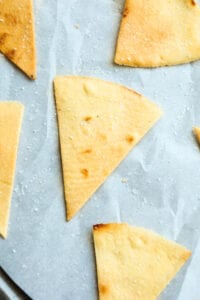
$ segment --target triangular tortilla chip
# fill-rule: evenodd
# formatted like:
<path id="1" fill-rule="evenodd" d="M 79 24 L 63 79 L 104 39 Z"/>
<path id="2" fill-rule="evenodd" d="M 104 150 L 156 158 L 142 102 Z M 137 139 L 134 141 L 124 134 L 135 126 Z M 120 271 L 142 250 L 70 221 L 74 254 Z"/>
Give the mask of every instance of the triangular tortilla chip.
<path id="1" fill-rule="evenodd" d="M 194 0 L 144 0 L 126 0 L 124 11 L 119 34 L 118 39 L 115 60 L 116 64 L 138 67 L 156 67 L 160 66 L 182 64 L 200 59 L 200 9 Z"/>
<path id="2" fill-rule="evenodd" d="M 11 61 L 20 69 L 25 73 L 32 79 L 36 79 L 36 58 L 34 30 L 34 26 L 33 9 L 32 0 L 2 0 L 0 3 L 0 51 Z"/>
<path id="3" fill-rule="evenodd" d="M 17 102 L 0 102 L 0 235 L 6 239 L 8 223 L 10 206 L 10 205 L 14 180 L 15 169 L 17 153 L 21 124 L 23 113 L 23 105 Z"/>
<path id="4" fill-rule="evenodd" d="M 194 127 L 193 130 L 194 136 L 195 134 L 196 139 L 200 145 L 200 128 L 196 127 Z"/>
<path id="5" fill-rule="evenodd" d="M 102 80 L 89 78 L 71 76 L 67 77 L 57 77 L 55 80 L 55 92 L 58 115 L 63 170 L 65 190 L 65 196 L 67 204 L 67 218 L 71 219 L 122 160 L 136 143 L 140 140 L 160 117 L 161 113 L 160 109 L 154 104 L 142 96 L 131 90 L 117 84 L 106 82 Z"/>
<path id="6" fill-rule="evenodd" d="M 167 240 L 157 234 L 145 229 L 130 226 L 125 224 L 102 224 L 93 226 L 94 243 L 96 256 L 99 296 L 100 300 L 105 300 L 109 299 L 116 300 L 126 299 L 143 300 L 155 300 L 175 275 L 192 253 L 182 246 Z"/>

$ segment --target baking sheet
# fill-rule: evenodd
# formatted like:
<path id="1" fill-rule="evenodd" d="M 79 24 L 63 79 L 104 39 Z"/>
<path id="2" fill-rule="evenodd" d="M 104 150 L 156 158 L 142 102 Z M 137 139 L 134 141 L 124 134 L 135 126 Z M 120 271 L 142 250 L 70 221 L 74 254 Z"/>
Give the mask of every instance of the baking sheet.
<path id="1" fill-rule="evenodd" d="M 30 81 L 2 56 L 0 58 L 0 99 L 19 100 L 24 103 L 26 107 L 19 150 L 15 186 L 13 196 L 8 239 L 0 241 L 0 263 L 16 283 L 20 286 L 35 300 L 62 300 L 97 299 L 95 264 L 91 230 L 93 224 L 107 222 L 124 222 L 149 228 L 184 245 L 194 252 L 191 259 L 161 296 L 161 300 L 200 300 L 200 287 L 199 283 L 200 273 L 200 151 L 191 133 L 192 125 L 200 125 L 199 103 L 200 99 L 200 62 L 167 68 L 149 69 L 136 69 L 112 65 L 114 51 L 124 0 L 67 0 L 53 1 L 35 0 L 35 7 L 38 56 L 38 76 L 35 82 Z M 66 222 L 56 116 L 52 87 L 52 79 L 57 75 L 77 74 L 97 77 L 129 86 L 153 100 L 163 108 L 165 115 L 135 148 L 86 205 L 70 223 Z"/>

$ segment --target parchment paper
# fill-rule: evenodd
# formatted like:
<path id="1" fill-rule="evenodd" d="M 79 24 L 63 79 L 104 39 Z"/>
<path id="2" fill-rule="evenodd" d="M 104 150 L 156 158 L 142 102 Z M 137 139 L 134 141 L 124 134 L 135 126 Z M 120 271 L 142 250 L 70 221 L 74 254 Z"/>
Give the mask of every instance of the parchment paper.
<path id="1" fill-rule="evenodd" d="M 200 300 L 200 218 L 200 151 L 191 132 L 193 125 L 200 125 L 200 62 L 175 67 L 152 69 L 135 69 L 113 65 L 114 51 L 124 0 L 113 0 L 35 0 L 35 8 L 38 58 L 38 76 L 36 81 L 30 81 L 2 56 L 0 58 L 0 100 L 20 100 L 26 107 L 18 156 L 17 168 L 10 220 L 8 240 L 0 240 L 0 263 L 16 283 L 20 286 L 35 300 L 89 300 L 97 299 L 95 263 L 91 231 L 92 224 L 107 222 L 124 222 L 149 228 L 184 245 L 194 252 L 191 259 L 161 296 L 161 300 Z M 67 224 L 65 220 L 65 210 L 58 138 L 57 124 L 52 86 L 52 79 L 57 75 L 78 74 L 97 77 L 129 86 L 153 100 L 163 108 L 165 115 L 135 148 L 73 220 Z"/>

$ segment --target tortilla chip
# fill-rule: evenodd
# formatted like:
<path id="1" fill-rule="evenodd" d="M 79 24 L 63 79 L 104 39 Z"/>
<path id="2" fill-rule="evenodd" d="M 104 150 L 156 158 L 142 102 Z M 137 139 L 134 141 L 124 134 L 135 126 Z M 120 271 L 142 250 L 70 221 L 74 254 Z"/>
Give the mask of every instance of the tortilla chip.
<path id="1" fill-rule="evenodd" d="M 194 0 L 144 0 L 126 0 L 124 11 L 117 43 L 115 62 L 120 65 L 124 65 L 136 67 L 156 67 L 170 65 L 175 65 L 189 62 L 197 60 L 200 58 L 200 9 Z"/>
<path id="2" fill-rule="evenodd" d="M 115 300 L 127 299 L 142 300 L 155 300 L 175 275 L 190 256 L 192 253 L 182 246 L 167 240 L 157 234 L 145 229 L 130 226 L 125 223 L 123 224 L 105 224 L 95 225 L 93 228 L 94 242 L 96 257 L 98 281 L 99 295 L 100 300 L 106 300 L 110 299 Z"/>
<path id="3" fill-rule="evenodd" d="M 160 117 L 161 113 L 159 108 L 144 97 L 129 89 L 120 85 L 103 81 L 104 80 L 83 77 L 68 76 L 55 78 L 55 92 L 59 126 L 61 150 L 65 191 L 65 195 L 67 206 L 67 218 L 71 219 L 123 159 L 131 149 L 147 132 Z"/>
<path id="4" fill-rule="evenodd" d="M 0 51 L 11 61 L 20 69 L 25 73 L 32 79 L 36 79 L 36 54 L 35 45 L 34 28 L 33 7 L 32 0 L 2 0 L 0 3 Z"/>
<path id="5" fill-rule="evenodd" d="M 195 134 L 196 139 L 200 146 L 200 128 L 196 127 L 194 127 L 193 130 L 194 136 Z"/>
<path id="6" fill-rule="evenodd" d="M 0 235 L 6 239 L 7 231 L 12 191 L 14 183 L 14 178 L 16 161 L 19 138 L 22 118 L 24 110 L 23 105 L 17 102 L 0 102 Z"/>

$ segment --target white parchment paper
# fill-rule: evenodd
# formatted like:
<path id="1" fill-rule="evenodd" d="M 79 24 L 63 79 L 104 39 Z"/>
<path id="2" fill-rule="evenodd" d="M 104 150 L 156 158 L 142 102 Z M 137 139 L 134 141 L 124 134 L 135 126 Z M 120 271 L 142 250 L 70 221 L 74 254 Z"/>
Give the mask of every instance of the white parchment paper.
<path id="1" fill-rule="evenodd" d="M 0 241 L 0 264 L 18 284 L 35 300 L 89 300 L 97 299 L 95 263 L 91 231 L 92 224 L 108 222 L 124 222 L 149 228 L 184 245 L 194 252 L 191 259 L 161 296 L 161 300 L 200 300 L 200 217 L 200 151 L 191 133 L 192 125 L 200 125 L 200 62 L 173 67 L 153 69 L 135 69 L 113 65 L 114 50 L 124 1 L 120 0 L 35 0 L 35 6 L 38 60 L 38 76 L 35 82 L 30 81 L 2 56 L 0 58 L 0 100 L 19 100 L 26 105 L 18 157 L 15 186 L 13 196 L 8 239 Z M 52 81 L 56 74 L 61 75 L 75 74 L 97 77 L 129 86 L 153 100 L 163 108 L 165 115 L 135 148 L 71 222 L 66 222 L 56 116 L 52 85 Z"/>

